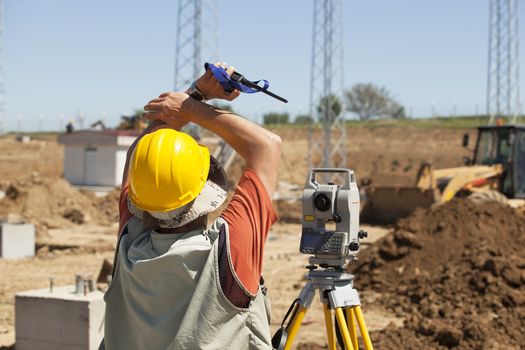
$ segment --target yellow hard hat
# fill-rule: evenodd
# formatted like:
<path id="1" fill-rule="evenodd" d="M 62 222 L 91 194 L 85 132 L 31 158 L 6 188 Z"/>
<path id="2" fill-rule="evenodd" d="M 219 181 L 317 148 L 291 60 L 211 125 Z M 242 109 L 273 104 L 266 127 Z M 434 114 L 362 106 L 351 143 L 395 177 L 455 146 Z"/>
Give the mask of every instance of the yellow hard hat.
<path id="1" fill-rule="evenodd" d="M 144 135 L 138 142 L 130 160 L 129 169 L 129 176 L 130 186 L 128 195 L 132 203 L 139 209 L 150 212 L 168 212 L 181 207 L 193 201 L 199 194 L 205 185 L 210 167 L 210 154 L 207 148 L 198 144 L 191 136 L 170 128 L 161 128 L 152 133 Z"/>

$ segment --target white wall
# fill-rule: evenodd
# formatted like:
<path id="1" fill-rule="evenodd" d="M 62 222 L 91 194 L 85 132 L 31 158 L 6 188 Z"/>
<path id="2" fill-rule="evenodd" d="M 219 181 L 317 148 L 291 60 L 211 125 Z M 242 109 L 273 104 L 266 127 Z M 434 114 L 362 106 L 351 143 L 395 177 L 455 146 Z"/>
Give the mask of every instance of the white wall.
<path id="1" fill-rule="evenodd" d="M 97 149 L 93 153 L 90 163 L 85 163 L 88 168 L 85 169 L 84 185 L 99 186 L 116 186 L 115 171 L 115 155 L 117 150 L 116 146 L 110 146 L 104 145 L 102 146 L 94 146 L 90 149 Z"/>
<path id="2" fill-rule="evenodd" d="M 120 186 L 122 175 L 126 159 L 126 147 L 119 146 L 103 145 L 96 146 L 92 145 L 88 147 L 77 145 L 66 145 L 64 157 L 64 176 L 70 183 L 75 185 L 96 186 Z"/>
<path id="3" fill-rule="evenodd" d="M 78 185 L 83 185 L 84 177 L 84 146 L 78 145 L 66 145 L 64 155 L 64 176 L 71 184 Z"/>
<path id="4" fill-rule="evenodd" d="M 121 185 L 123 173 L 126 161 L 127 155 L 127 148 L 125 147 L 120 147 L 120 148 L 116 153 L 116 163 L 115 172 L 116 186 Z"/>

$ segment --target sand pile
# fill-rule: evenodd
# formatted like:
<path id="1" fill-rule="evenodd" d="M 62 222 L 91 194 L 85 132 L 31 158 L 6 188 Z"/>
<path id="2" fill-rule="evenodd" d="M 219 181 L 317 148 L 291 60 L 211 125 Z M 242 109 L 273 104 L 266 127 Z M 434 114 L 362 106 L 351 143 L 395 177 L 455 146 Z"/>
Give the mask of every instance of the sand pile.
<path id="1" fill-rule="evenodd" d="M 119 210 L 120 188 L 116 188 L 104 196 L 100 197 L 96 197 L 92 192 L 81 192 L 86 196 L 88 196 L 91 200 L 92 205 L 95 210 L 96 214 L 93 220 L 98 223 L 108 225 L 119 221 Z"/>
<path id="2" fill-rule="evenodd" d="M 380 349 L 436 349 L 447 348 L 470 349 L 519 349 L 525 342 L 525 258 L 525 217 L 509 207 L 494 203 L 478 206 L 467 200 L 456 200 L 435 208 L 417 211 L 407 218 L 399 221 L 394 233 L 361 254 L 361 261 L 351 269 L 356 275 L 356 288 L 364 292 L 372 290 L 382 294 L 376 301 L 402 317 L 406 317 L 405 326 L 401 329 L 392 328 L 373 334 L 374 345 Z"/>
<path id="3" fill-rule="evenodd" d="M 28 222 L 36 225 L 38 235 L 43 234 L 50 228 L 62 228 L 89 222 L 104 224 L 108 224 L 118 221 L 118 193 L 110 192 L 107 197 L 98 198 L 91 194 L 82 193 L 73 187 L 63 178 L 45 177 L 36 172 L 32 173 L 15 181 L 5 181 L 0 184 L 0 190 L 5 193 L 5 197 L 0 200 L 0 219 L 5 219 L 9 216 L 19 216 Z"/>

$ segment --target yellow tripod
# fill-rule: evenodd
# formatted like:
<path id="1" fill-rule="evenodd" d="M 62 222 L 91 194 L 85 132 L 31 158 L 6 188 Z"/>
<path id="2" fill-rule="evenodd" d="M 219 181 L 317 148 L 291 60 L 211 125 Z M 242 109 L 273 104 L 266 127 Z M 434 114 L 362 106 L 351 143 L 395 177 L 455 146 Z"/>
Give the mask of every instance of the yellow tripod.
<path id="1" fill-rule="evenodd" d="M 298 298 L 294 302 L 288 311 L 279 330 L 272 340 L 274 348 L 278 350 L 290 350 L 305 315 L 313 300 L 316 290 L 319 290 L 320 298 L 323 305 L 324 315 L 328 346 L 330 350 L 336 350 L 336 334 L 333 322 L 332 310 L 335 310 L 335 316 L 345 349 L 350 350 L 359 350 L 356 322 L 358 325 L 365 350 L 374 350 L 365 323 L 357 290 L 353 288 L 353 275 L 335 270 L 324 269 L 317 271 L 311 269 L 307 275 L 308 281 L 302 289 Z M 292 315 L 289 323 L 285 327 L 284 325 L 290 313 Z"/>

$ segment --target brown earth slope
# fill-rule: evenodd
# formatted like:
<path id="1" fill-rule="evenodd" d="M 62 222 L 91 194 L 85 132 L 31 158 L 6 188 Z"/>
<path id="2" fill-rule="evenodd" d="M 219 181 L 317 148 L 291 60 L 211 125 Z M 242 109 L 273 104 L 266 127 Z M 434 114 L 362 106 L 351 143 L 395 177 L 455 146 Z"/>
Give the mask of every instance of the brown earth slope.
<path id="1" fill-rule="evenodd" d="M 358 180 L 368 178 L 376 185 L 414 185 L 419 165 L 424 161 L 432 163 L 435 168 L 462 166 L 462 156 L 472 156 L 472 151 L 461 147 L 462 134 L 469 133 L 473 141 L 476 130 L 469 129 L 429 129 L 385 127 L 380 128 L 347 128 L 345 144 L 347 152 L 347 165 L 356 172 Z M 307 129 L 282 128 L 273 130 L 284 139 L 279 180 L 302 185 L 304 184 L 307 168 L 308 140 Z"/>
<path id="2" fill-rule="evenodd" d="M 494 203 L 478 206 L 465 199 L 456 200 L 435 208 L 417 211 L 411 216 L 398 222 L 393 234 L 386 237 L 363 255 L 363 260 L 351 270 L 357 275 L 356 285 L 359 290 L 375 290 L 383 295 L 376 301 L 398 315 L 406 317 L 405 327 L 398 329 L 392 329 L 372 334 L 378 349 L 437 349 L 446 348 L 471 349 L 520 349 L 525 343 L 525 256 L 525 217 L 517 214 L 513 209 Z"/>

